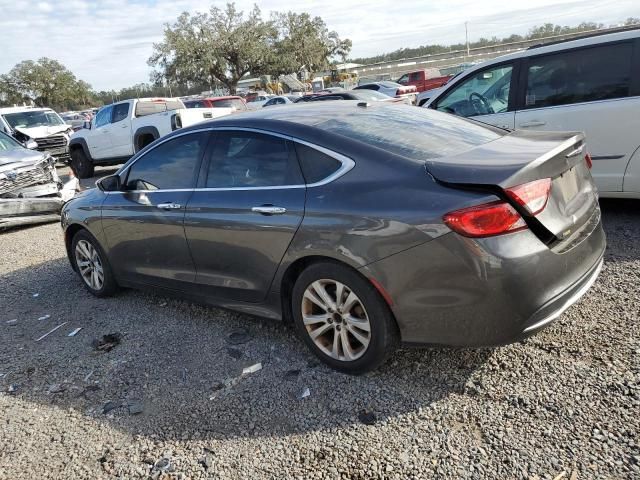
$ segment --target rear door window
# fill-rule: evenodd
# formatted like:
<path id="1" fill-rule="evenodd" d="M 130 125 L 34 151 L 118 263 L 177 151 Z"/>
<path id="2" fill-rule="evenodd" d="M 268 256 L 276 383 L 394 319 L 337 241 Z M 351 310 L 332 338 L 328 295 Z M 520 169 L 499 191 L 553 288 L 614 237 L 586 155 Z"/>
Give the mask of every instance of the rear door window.
<path id="1" fill-rule="evenodd" d="M 221 131 L 216 134 L 216 138 L 209 165 L 206 183 L 206 188 L 232 188 L 271 187 L 303 184 L 300 168 L 294 152 L 290 151 L 286 142 L 283 138 L 259 133 L 240 131 Z"/>
<path id="2" fill-rule="evenodd" d="M 619 43 L 563 52 L 530 58 L 528 65 L 524 108 L 529 109 L 627 97 L 630 91 L 632 66 L 632 43 Z"/>
<path id="3" fill-rule="evenodd" d="M 302 171 L 304 177 L 307 184 L 311 184 L 319 182 L 325 179 L 337 171 L 342 166 L 341 162 L 334 158 L 321 152 L 316 149 L 303 144 L 296 143 L 295 148 Z"/>

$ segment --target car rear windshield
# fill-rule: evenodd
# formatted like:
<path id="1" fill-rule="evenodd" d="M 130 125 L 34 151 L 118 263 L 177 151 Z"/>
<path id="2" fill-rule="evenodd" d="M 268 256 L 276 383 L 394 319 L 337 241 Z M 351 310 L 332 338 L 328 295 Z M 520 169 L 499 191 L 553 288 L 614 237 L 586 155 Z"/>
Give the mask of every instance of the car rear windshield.
<path id="1" fill-rule="evenodd" d="M 237 110 L 246 110 L 246 107 L 244 103 L 241 99 L 222 99 L 218 100 L 212 100 L 212 108 L 234 108 Z"/>
<path id="2" fill-rule="evenodd" d="M 508 132 L 468 120 L 422 108 L 403 106 L 387 106 L 383 108 L 362 108 L 358 113 L 327 119 L 314 124 L 317 128 L 348 137 L 410 159 L 419 161 L 457 154 L 497 139 Z"/>
<path id="3" fill-rule="evenodd" d="M 137 102 L 135 113 L 136 117 L 140 117 L 157 113 L 184 108 L 182 102 L 178 100 L 145 100 Z"/>

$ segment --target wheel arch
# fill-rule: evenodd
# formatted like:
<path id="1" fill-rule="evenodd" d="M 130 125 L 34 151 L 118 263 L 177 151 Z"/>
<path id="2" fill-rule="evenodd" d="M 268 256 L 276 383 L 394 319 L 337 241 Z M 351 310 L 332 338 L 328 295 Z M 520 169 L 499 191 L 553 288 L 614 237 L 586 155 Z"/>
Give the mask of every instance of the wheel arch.
<path id="1" fill-rule="evenodd" d="M 93 162 L 93 159 L 89 151 L 89 149 L 85 139 L 83 138 L 72 138 L 69 144 L 69 153 L 71 154 L 72 151 L 80 149 L 82 150 L 85 156 L 89 161 Z"/>
<path id="2" fill-rule="evenodd" d="M 133 140 L 134 142 L 134 152 L 136 153 L 138 152 L 148 145 L 148 144 L 140 146 L 140 140 L 151 136 L 152 140 L 150 143 L 158 139 L 160 136 L 159 132 L 157 128 L 153 126 L 146 126 L 140 128 L 135 132 Z"/>

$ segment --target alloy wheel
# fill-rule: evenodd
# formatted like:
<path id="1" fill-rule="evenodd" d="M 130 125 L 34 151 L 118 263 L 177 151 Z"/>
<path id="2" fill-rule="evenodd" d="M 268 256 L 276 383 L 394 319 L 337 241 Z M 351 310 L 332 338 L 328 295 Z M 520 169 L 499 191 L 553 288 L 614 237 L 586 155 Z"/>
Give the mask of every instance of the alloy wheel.
<path id="1" fill-rule="evenodd" d="M 75 250 L 75 259 L 82 278 L 89 287 L 94 290 L 101 290 L 104 284 L 104 272 L 101 260 L 97 251 L 91 243 L 85 240 L 81 240 L 77 242 Z"/>
<path id="2" fill-rule="evenodd" d="M 332 358 L 342 361 L 353 361 L 365 354 L 371 339 L 371 325 L 365 308 L 358 296 L 346 285 L 335 280 L 327 279 L 321 279 L 313 282 L 306 289 L 303 296 L 301 305 L 303 324 L 308 334 L 317 347 L 324 353 Z"/>

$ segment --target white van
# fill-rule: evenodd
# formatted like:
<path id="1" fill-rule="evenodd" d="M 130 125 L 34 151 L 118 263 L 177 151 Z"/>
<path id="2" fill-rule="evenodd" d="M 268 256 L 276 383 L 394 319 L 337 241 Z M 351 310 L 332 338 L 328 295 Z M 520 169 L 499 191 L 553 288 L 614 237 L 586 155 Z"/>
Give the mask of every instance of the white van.
<path id="1" fill-rule="evenodd" d="M 510 129 L 584 131 L 587 136 L 587 144 L 593 163 L 592 173 L 602 197 L 623 197 L 640 199 L 640 29 L 598 35 L 536 47 L 497 58 L 473 67 L 454 79 L 423 106 Z"/>

